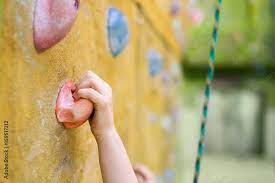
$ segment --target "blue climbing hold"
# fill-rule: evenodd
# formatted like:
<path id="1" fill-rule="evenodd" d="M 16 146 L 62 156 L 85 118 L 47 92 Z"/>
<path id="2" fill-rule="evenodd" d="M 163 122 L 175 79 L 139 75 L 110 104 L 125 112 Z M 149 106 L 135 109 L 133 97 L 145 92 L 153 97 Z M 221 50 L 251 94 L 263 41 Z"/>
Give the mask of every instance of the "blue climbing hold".
<path id="1" fill-rule="evenodd" d="M 125 15 L 120 11 L 117 9 L 113 7 L 110 7 L 108 11 L 108 18 L 107 22 L 108 36 L 109 47 L 112 54 L 115 57 L 120 54 L 125 47 L 129 39 L 129 33 L 127 19 Z"/>
<path id="2" fill-rule="evenodd" d="M 154 49 L 150 49 L 147 54 L 147 55 L 149 70 L 150 75 L 153 77 L 159 74 L 160 74 L 161 71 L 163 67 L 163 59 L 161 55 L 158 51 Z"/>
<path id="3" fill-rule="evenodd" d="M 174 16 L 179 14 L 177 13 L 179 13 L 181 8 L 180 5 L 180 1 L 178 0 L 173 0 L 171 7 L 171 11 L 170 9 L 172 15 Z"/>

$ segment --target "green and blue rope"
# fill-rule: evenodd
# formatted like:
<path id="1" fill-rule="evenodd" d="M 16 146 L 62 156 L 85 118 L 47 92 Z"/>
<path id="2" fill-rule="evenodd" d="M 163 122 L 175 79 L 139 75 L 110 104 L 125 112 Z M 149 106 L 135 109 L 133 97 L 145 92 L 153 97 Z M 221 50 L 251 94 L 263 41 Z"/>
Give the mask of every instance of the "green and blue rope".
<path id="1" fill-rule="evenodd" d="M 211 93 L 211 85 L 214 78 L 214 65 L 216 57 L 216 46 L 218 39 L 218 34 L 220 18 L 220 13 L 222 4 L 222 0 L 217 0 L 217 5 L 215 10 L 215 14 L 214 16 L 215 20 L 212 37 L 212 42 L 210 50 L 209 61 L 208 71 L 207 76 L 205 89 L 204 96 L 205 96 L 204 101 L 202 113 L 202 118 L 200 132 L 200 137 L 198 145 L 198 149 L 195 166 L 195 173 L 193 181 L 193 183 L 198 183 L 198 181 L 201 169 L 201 160 L 204 153 L 205 145 L 206 129 L 206 125 L 208 114 L 208 106 Z"/>

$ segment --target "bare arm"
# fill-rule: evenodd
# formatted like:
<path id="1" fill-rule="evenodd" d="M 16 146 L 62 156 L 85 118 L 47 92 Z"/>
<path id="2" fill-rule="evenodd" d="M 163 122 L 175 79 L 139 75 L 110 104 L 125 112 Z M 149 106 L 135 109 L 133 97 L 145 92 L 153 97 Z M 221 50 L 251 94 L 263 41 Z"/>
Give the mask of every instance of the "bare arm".
<path id="1" fill-rule="evenodd" d="M 97 137 L 98 148 L 99 152 L 99 158 L 103 180 L 104 183 L 137 183 L 137 179 L 135 175 L 131 164 L 126 151 L 122 142 L 119 136 L 116 131 L 114 131 L 100 137 Z"/>
<path id="2" fill-rule="evenodd" d="M 114 125 L 113 115 L 112 96 L 112 91 L 110 86 L 96 75 L 90 71 L 83 75 L 77 85 L 76 90 L 74 95 L 75 99 L 84 98 L 91 100 L 94 104 L 94 108 L 95 112 L 94 115 L 90 121 L 91 130 L 96 140 L 98 145 L 99 159 L 102 176 L 104 183 L 138 183 L 137 179 L 126 151 L 120 137 L 117 132 Z"/>

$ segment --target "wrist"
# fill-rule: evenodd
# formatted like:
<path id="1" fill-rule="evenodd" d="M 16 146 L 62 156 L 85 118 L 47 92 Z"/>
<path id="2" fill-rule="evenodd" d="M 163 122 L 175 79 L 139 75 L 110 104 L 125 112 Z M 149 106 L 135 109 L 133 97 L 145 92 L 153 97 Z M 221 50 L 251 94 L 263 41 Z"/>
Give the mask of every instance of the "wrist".
<path id="1" fill-rule="evenodd" d="M 114 138 L 118 135 L 116 130 L 115 127 L 112 127 L 105 130 L 97 131 L 92 131 L 93 134 L 97 142 L 98 143 L 99 143 L 105 140 L 106 139 Z"/>

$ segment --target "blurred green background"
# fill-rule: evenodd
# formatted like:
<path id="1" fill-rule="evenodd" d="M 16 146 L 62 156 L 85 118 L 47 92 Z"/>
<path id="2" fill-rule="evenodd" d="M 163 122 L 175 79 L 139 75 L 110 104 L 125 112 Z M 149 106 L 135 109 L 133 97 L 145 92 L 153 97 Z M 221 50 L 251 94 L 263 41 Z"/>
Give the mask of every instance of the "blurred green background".
<path id="1" fill-rule="evenodd" d="M 274 28 L 275 0 L 232 0 L 228 1 L 224 0 L 223 4 L 220 28 L 219 40 L 217 48 L 216 72 L 210 104 L 210 113 L 207 127 L 206 154 L 203 160 L 201 182 L 210 183 L 246 183 L 275 182 L 275 61 L 274 57 L 275 47 L 275 32 Z M 178 165 L 177 182 L 192 182 L 194 169 L 203 100 L 203 94 L 208 63 L 208 58 L 213 26 L 214 0 L 209 1 L 203 0 L 189 1 L 191 8 L 200 13 L 201 21 L 193 24 L 185 34 L 185 45 L 182 67 L 184 75 L 181 90 L 183 106 L 181 113 L 181 127 L 178 132 Z"/>
<path id="2" fill-rule="evenodd" d="M 274 35 L 273 24 L 274 4 L 273 0 L 242 0 L 244 1 L 232 0 L 228 1 L 224 0 L 223 3 L 222 14 L 219 33 L 220 37 L 218 46 L 217 47 L 217 67 L 246 67 L 255 64 L 262 64 L 275 67 L 275 62 L 273 58 L 274 54 Z M 213 14 L 215 1 L 206 1 L 202 0 L 195 3 L 196 8 L 202 11 L 203 15 L 203 20 L 199 25 L 193 26 L 188 30 L 186 38 L 187 44 L 185 58 L 188 62 L 194 66 L 201 67 L 207 64 L 206 60 L 209 50 L 209 44 L 211 39 L 211 35 L 213 27 Z"/>

